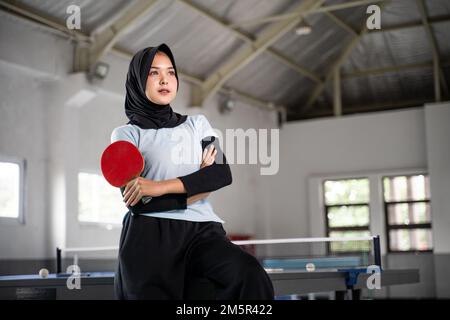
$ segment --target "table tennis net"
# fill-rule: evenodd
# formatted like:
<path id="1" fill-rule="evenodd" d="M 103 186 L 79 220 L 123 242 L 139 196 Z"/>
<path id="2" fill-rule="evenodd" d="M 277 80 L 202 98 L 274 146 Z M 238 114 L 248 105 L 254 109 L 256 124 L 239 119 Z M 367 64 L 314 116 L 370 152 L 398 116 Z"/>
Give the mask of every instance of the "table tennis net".
<path id="1" fill-rule="evenodd" d="M 241 248 L 257 258 L 260 263 L 265 269 L 273 271 L 294 270 L 306 271 L 333 270 L 355 268 L 363 268 L 374 265 L 381 266 L 379 237 L 367 237 L 362 239 L 312 238 L 286 239 L 250 240 L 250 243 L 235 241 Z M 116 260 L 117 252 L 116 248 L 103 247 L 95 250 L 91 248 L 82 248 L 78 250 L 70 249 L 57 249 L 57 273 L 64 273 L 67 267 L 71 265 L 79 265 L 83 271 L 97 271 L 95 266 L 100 262 L 105 255 Z M 103 265 L 104 269 L 110 270 L 111 266 Z"/>
<path id="2" fill-rule="evenodd" d="M 316 271 L 334 269 L 365 268 L 372 265 L 377 265 L 381 263 L 377 260 L 377 253 L 379 249 L 375 247 L 373 240 L 350 240 L 346 241 L 334 241 L 287 243 L 261 244 L 252 244 L 240 246 L 246 251 L 255 256 L 264 268 L 273 271 L 293 270 Z"/>

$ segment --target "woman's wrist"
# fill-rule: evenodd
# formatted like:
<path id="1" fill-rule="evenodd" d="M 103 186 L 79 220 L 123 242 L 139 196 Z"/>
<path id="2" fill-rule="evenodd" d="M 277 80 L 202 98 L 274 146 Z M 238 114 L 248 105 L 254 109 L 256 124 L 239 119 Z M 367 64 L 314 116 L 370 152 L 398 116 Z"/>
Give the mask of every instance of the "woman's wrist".
<path id="1" fill-rule="evenodd" d="M 186 193 L 186 191 L 183 184 L 181 180 L 177 178 L 173 179 L 171 179 L 158 181 L 154 181 L 158 183 L 157 187 L 160 191 L 161 195 L 172 193 L 180 194 L 181 193 Z"/>

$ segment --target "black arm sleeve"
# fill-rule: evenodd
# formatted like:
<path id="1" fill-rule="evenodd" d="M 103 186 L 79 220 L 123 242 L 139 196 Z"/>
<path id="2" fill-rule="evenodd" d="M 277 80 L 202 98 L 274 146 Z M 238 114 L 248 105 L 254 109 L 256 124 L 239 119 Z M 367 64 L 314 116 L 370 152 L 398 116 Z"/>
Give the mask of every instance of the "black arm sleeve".
<path id="1" fill-rule="evenodd" d="M 187 193 L 177 194 L 172 193 L 156 197 L 153 197 L 149 203 L 145 204 L 140 200 L 135 206 L 129 206 L 128 208 L 132 213 L 136 214 L 157 212 L 186 209 L 187 207 Z M 121 188 L 122 195 L 125 188 Z"/>
<path id="2" fill-rule="evenodd" d="M 208 166 L 186 176 L 178 177 L 182 182 L 187 192 L 187 197 L 201 193 L 214 191 L 231 184 L 232 182 L 232 176 L 230 167 L 226 160 L 226 158 L 221 149 L 219 142 L 215 137 L 212 136 L 202 139 L 202 148 L 203 150 L 212 143 L 217 151 L 216 160 L 212 165 Z"/>

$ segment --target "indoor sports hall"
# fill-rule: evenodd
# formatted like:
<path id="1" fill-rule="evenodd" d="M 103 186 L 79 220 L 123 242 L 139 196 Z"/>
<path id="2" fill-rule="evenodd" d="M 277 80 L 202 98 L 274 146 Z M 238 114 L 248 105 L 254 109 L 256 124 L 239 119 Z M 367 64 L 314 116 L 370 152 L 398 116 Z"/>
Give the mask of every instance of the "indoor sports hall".
<path id="1" fill-rule="evenodd" d="M 257 300 L 339 300 L 450 299 L 450 32 L 450 0 L 215 0 L 0 0 L 0 300 L 9 300 Z"/>

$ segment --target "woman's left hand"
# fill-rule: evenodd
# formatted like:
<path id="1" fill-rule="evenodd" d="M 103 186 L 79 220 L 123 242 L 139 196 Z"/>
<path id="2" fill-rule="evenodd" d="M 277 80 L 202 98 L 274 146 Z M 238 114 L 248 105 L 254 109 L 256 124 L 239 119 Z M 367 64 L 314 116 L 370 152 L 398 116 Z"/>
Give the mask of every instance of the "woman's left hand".
<path id="1" fill-rule="evenodd" d="M 215 160 L 215 156 L 217 155 L 217 150 L 214 145 L 212 145 L 204 149 L 202 156 L 202 162 L 200 166 L 200 169 L 209 166 L 213 164 Z"/>
<path id="2" fill-rule="evenodd" d="M 131 205 L 132 206 L 136 205 L 144 196 L 148 196 L 155 197 L 163 195 L 162 185 L 157 181 L 152 180 L 143 178 L 141 176 L 130 181 L 126 186 L 123 195 L 123 200 L 126 204 L 127 207 Z"/>

